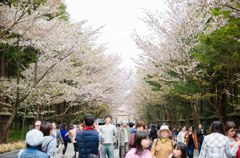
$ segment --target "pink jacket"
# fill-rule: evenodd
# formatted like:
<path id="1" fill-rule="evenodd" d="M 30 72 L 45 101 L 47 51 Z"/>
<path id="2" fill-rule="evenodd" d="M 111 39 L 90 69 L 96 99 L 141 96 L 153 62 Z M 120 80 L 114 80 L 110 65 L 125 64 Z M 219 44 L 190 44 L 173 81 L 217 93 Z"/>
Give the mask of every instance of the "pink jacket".
<path id="1" fill-rule="evenodd" d="M 146 149 L 145 149 L 141 155 L 137 155 L 136 152 L 136 148 L 133 148 L 127 153 L 125 158 L 151 158 L 152 156 L 150 151 Z"/>

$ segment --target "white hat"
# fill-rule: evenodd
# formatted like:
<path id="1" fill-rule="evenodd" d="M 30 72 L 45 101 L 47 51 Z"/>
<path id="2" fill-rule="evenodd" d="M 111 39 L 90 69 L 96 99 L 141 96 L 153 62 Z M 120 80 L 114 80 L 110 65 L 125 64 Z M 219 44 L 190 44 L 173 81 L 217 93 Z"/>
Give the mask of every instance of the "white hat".
<path id="1" fill-rule="evenodd" d="M 162 125 L 160 128 L 159 132 L 161 132 L 163 130 L 168 130 L 170 133 L 169 127 L 166 125 Z"/>
<path id="2" fill-rule="evenodd" d="M 36 146 L 41 145 L 44 139 L 43 133 L 40 131 L 36 129 L 33 129 L 27 133 L 26 136 L 26 143 L 31 146 L 35 147 Z"/>

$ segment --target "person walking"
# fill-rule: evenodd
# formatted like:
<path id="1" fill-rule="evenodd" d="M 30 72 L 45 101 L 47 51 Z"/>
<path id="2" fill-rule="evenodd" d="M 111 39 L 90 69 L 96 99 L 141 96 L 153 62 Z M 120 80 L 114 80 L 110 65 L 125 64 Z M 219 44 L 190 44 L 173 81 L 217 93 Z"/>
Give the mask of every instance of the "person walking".
<path id="1" fill-rule="evenodd" d="M 198 149 L 198 142 L 196 133 L 194 131 L 194 127 L 192 126 L 190 126 L 188 132 L 187 130 L 187 134 L 186 132 L 188 138 L 187 139 L 187 147 L 186 151 L 187 155 L 189 158 L 193 158 L 194 156 L 194 149 Z"/>
<path id="2" fill-rule="evenodd" d="M 136 129 L 134 127 L 134 123 L 133 122 L 129 122 L 130 134 L 132 134 Z"/>
<path id="3" fill-rule="evenodd" d="M 237 131 L 235 139 L 237 140 L 235 141 L 240 141 L 240 131 Z M 240 158 L 240 146 L 237 153 L 237 158 Z"/>
<path id="4" fill-rule="evenodd" d="M 129 146 L 130 133 L 130 129 L 127 127 L 127 123 L 126 121 L 122 121 L 122 125 L 120 129 L 119 130 L 119 145 L 120 143 L 119 154 L 120 158 L 125 158 L 126 153 L 128 152 Z"/>
<path id="5" fill-rule="evenodd" d="M 231 148 L 230 149 L 230 144 L 228 138 L 225 136 L 223 135 L 225 134 L 224 129 L 222 122 L 218 121 L 214 121 L 211 125 L 210 130 L 210 134 L 206 136 L 204 138 L 199 158 L 229 158 L 233 157 L 236 153 L 240 145 L 240 141 L 237 141 L 235 145 Z"/>
<path id="6" fill-rule="evenodd" d="M 42 141 L 43 143 L 44 138 L 43 134 L 40 130 L 36 129 L 33 129 L 28 132 L 27 131 L 26 138 L 26 149 L 23 149 L 18 153 L 17 158 L 32 158 L 30 157 L 39 158 L 49 158 L 49 157 L 46 153 L 42 152 L 41 151 Z"/>
<path id="7" fill-rule="evenodd" d="M 150 137 L 152 141 L 153 141 L 158 138 L 157 134 L 157 130 L 155 125 L 152 125 L 151 128 L 150 133 Z"/>
<path id="8" fill-rule="evenodd" d="M 63 139 L 61 135 L 61 133 L 56 123 L 54 122 L 52 122 L 52 132 L 53 136 L 55 139 L 57 145 L 56 148 L 57 146 L 57 151 L 60 150 L 60 149 L 61 144 L 64 149 L 64 143 Z"/>
<path id="9" fill-rule="evenodd" d="M 52 134 L 52 124 L 49 122 L 45 122 L 43 123 L 42 124 L 40 129 L 43 133 L 44 137 L 44 139 L 42 143 L 42 151 L 48 154 L 50 158 L 54 158 L 57 150 L 57 145 L 55 137 Z"/>
<path id="10" fill-rule="evenodd" d="M 74 150 L 74 154 L 73 158 L 79 157 L 78 156 L 78 150 L 77 143 L 75 139 L 76 138 L 76 134 L 79 130 L 77 127 L 77 125 L 73 125 L 73 127 L 70 131 L 69 129 L 69 135 L 71 139 L 72 144 L 73 142 Z"/>
<path id="11" fill-rule="evenodd" d="M 34 128 L 38 130 L 40 130 L 40 129 L 42 122 L 39 120 L 37 120 L 34 125 Z"/>
<path id="12" fill-rule="evenodd" d="M 183 126 L 181 130 L 178 134 L 177 138 L 177 142 L 181 142 L 185 144 L 187 147 L 187 138 L 188 140 L 187 135 L 186 126 Z"/>
<path id="13" fill-rule="evenodd" d="M 155 139 L 153 142 L 152 148 L 151 151 L 152 157 L 155 158 L 153 157 L 160 158 L 168 158 L 171 153 L 172 153 L 173 149 L 173 141 L 169 138 L 170 134 L 170 131 L 168 126 L 167 125 L 163 125 L 160 127 L 159 134 L 159 138 Z"/>
<path id="14" fill-rule="evenodd" d="M 150 140 L 148 136 L 148 133 L 145 131 L 137 131 L 135 135 L 135 144 L 134 148 L 133 148 L 127 153 L 125 158 L 152 158 L 151 153 L 148 149 L 148 148 L 150 145 Z"/>
<path id="15" fill-rule="evenodd" d="M 136 130 L 135 131 L 131 133 L 129 143 L 129 148 L 133 148 L 134 146 L 135 135 L 137 131 L 141 131 L 145 130 L 145 123 L 142 121 L 138 121 L 136 125 Z"/>
<path id="16" fill-rule="evenodd" d="M 179 132 L 176 128 L 173 128 L 173 133 L 172 131 L 173 135 L 173 139 L 176 143 L 177 141 L 177 136 Z"/>
<path id="17" fill-rule="evenodd" d="M 167 158 L 187 158 L 186 153 L 186 145 L 185 144 L 181 142 L 176 142 L 178 143 L 174 144 L 173 149 L 173 153 Z"/>
<path id="18" fill-rule="evenodd" d="M 90 158 L 90 157 L 94 158 L 98 158 L 99 156 L 98 150 L 99 146 L 99 133 L 93 128 L 95 119 L 92 115 L 87 115 L 85 116 L 84 117 L 84 125 L 85 125 L 82 131 L 77 132 L 76 136 L 76 140 L 78 148 L 79 155 L 78 153 L 78 158 Z"/>
<path id="19" fill-rule="evenodd" d="M 204 129 L 203 128 L 202 124 L 200 124 L 199 123 L 198 128 L 196 131 L 197 136 L 198 140 L 198 151 L 200 155 L 201 148 L 203 141 L 204 137 L 206 134 L 206 130 Z"/>
<path id="20" fill-rule="evenodd" d="M 78 126 L 78 131 L 82 131 L 83 129 L 83 125 L 84 127 L 83 123 L 80 123 Z"/>
<path id="21" fill-rule="evenodd" d="M 64 147 L 62 153 L 62 157 L 64 158 L 65 156 L 66 151 L 67 149 L 68 143 L 71 143 L 71 139 L 69 137 L 67 128 L 67 124 L 65 123 L 64 122 L 61 126 L 61 130 L 60 130 L 62 138 L 63 138 L 64 143 Z"/>
<path id="22" fill-rule="evenodd" d="M 225 132 L 227 137 L 229 141 L 230 148 L 233 148 L 237 141 L 236 137 L 236 133 L 237 131 L 235 122 L 231 121 L 227 121 L 229 122 L 226 122 L 225 127 Z M 233 158 L 237 158 L 237 154 L 239 150 L 239 148 L 236 154 L 234 154 Z"/>
<path id="23" fill-rule="evenodd" d="M 109 158 L 114 158 L 114 144 L 116 140 L 117 132 L 117 128 L 113 125 L 111 124 L 112 118 L 112 116 L 111 115 L 107 115 L 106 114 L 105 119 L 106 124 L 100 127 L 101 136 L 104 137 L 100 140 L 102 140 L 100 149 L 101 153 L 101 158 L 106 158 L 107 155 L 108 157 Z"/>

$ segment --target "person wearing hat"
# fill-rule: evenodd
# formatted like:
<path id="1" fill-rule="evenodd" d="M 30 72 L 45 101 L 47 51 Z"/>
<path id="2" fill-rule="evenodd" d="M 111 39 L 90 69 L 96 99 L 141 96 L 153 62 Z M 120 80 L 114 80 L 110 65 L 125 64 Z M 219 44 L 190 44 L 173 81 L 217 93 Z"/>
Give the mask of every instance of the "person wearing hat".
<path id="1" fill-rule="evenodd" d="M 17 158 L 33 158 L 31 157 L 38 158 L 49 158 L 49 156 L 47 154 L 40 151 L 41 150 L 41 146 L 44 139 L 43 133 L 37 129 L 33 129 L 27 133 L 26 136 L 26 149 L 21 150 L 18 154 Z"/>
<path id="2" fill-rule="evenodd" d="M 153 157 L 160 158 L 168 158 L 171 153 L 172 153 L 173 149 L 173 142 L 170 138 L 169 140 L 170 132 L 169 127 L 166 125 L 162 125 L 159 131 L 159 138 L 158 138 L 153 141 L 152 150 L 151 148 L 152 157 L 155 158 Z"/>

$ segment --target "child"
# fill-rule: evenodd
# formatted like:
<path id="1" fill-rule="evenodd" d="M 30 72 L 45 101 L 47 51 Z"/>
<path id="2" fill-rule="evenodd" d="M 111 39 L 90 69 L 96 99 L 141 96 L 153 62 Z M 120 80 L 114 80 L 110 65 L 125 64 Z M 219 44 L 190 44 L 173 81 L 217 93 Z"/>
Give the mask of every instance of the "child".
<path id="1" fill-rule="evenodd" d="M 173 153 L 168 157 L 171 158 L 186 158 L 186 145 L 184 143 L 180 142 L 179 142 L 175 144 L 173 148 Z"/>
<path id="2" fill-rule="evenodd" d="M 134 148 L 133 148 L 127 153 L 125 158 L 151 158 L 151 153 L 147 148 L 149 147 L 150 143 L 149 136 L 148 138 L 148 133 L 144 131 L 137 131 L 136 135 L 135 133 L 134 144 Z"/>

